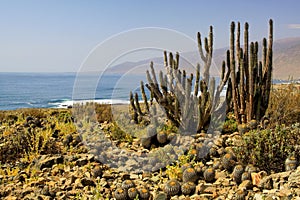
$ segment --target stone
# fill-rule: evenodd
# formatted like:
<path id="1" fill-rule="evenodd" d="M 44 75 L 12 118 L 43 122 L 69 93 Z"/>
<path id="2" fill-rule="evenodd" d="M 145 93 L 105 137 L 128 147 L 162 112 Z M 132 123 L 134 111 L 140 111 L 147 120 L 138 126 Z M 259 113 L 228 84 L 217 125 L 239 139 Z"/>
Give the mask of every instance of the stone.
<path id="1" fill-rule="evenodd" d="M 288 179 L 288 186 L 291 188 L 300 188 L 300 169 L 298 166 L 297 170 L 290 174 L 289 178 Z"/>
<path id="2" fill-rule="evenodd" d="M 137 174 L 130 174 L 129 180 L 130 179 L 139 179 L 141 177 Z"/>
<path id="3" fill-rule="evenodd" d="M 203 182 L 201 182 L 196 185 L 195 194 L 199 194 L 203 193 L 203 192 L 205 188 L 205 186 Z"/>
<path id="4" fill-rule="evenodd" d="M 163 192 L 158 192 L 160 193 L 155 193 L 153 196 L 153 200 L 167 200 L 167 194 Z"/>
<path id="5" fill-rule="evenodd" d="M 47 186 L 43 187 L 40 193 L 41 194 L 47 196 L 51 195 L 50 194 L 49 191 L 49 187 L 46 185 Z"/>
<path id="6" fill-rule="evenodd" d="M 195 194 L 189 197 L 191 198 L 189 199 L 194 200 L 202 200 L 202 197 L 198 196 L 200 195 Z"/>
<path id="7" fill-rule="evenodd" d="M 268 176 L 260 180 L 259 184 L 257 184 L 257 186 L 263 189 L 267 189 L 269 190 L 273 188 L 273 180 L 271 176 Z"/>
<path id="8" fill-rule="evenodd" d="M 59 164 L 63 163 L 64 159 L 63 156 L 60 155 L 56 156 L 52 156 L 50 157 L 46 155 L 42 155 L 44 156 L 41 156 L 37 163 L 38 168 L 41 170 L 45 168 L 53 168 L 51 167 L 55 164 Z"/>
<path id="9" fill-rule="evenodd" d="M 101 167 L 99 166 L 95 166 L 92 170 L 92 175 L 94 178 L 101 177 L 103 173 L 103 171 Z"/>
<path id="10" fill-rule="evenodd" d="M 85 187 L 86 186 L 90 186 L 95 187 L 96 186 L 95 182 L 91 179 L 86 178 L 82 178 L 81 180 L 81 184 Z"/>
<path id="11" fill-rule="evenodd" d="M 247 189 L 247 190 L 252 188 L 253 186 L 251 181 L 249 180 L 245 180 L 239 185 L 239 189 Z"/>
<path id="12" fill-rule="evenodd" d="M 282 189 L 278 192 L 278 196 L 281 198 L 279 199 L 283 199 L 284 197 L 290 199 L 291 199 L 293 194 L 292 190 L 285 188 L 283 189 Z"/>
<path id="13" fill-rule="evenodd" d="M 220 179 L 225 179 L 227 177 L 227 173 L 223 170 L 224 171 L 216 171 L 215 176 L 215 177 L 217 180 Z"/>
<path id="14" fill-rule="evenodd" d="M 87 164 L 88 163 L 88 159 L 86 158 L 83 158 L 76 160 L 75 165 L 81 167 Z"/>
<path id="15" fill-rule="evenodd" d="M 112 179 L 115 177 L 109 172 L 105 171 L 102 176 L 103 178 L 108 179 Z"/>
<path id="16" fill-rule="evenodd" d="M 205 188 L 203 192 L 206 193 L 210 194 L 214 194 L 218 191 L 217 190 L 216 188 L 212 186 L 209 186 Z"/>
<path id="17" fill-rule="evenodd" d="M 252 173 L 251 174 L 252 184 L 258 186 L 259 185 L 261 180 L 263 177 L 262 175 L 264 174 L 260 172 L 258 173 L 254 172 Z"/>
<path id="18" fill-rule="evenodd" d="M 74 183 L 74 188 L 78 189 L 83 188 L 83 184 L 81 183 L 81 179 L 79 178 L 77 178 Z"/>

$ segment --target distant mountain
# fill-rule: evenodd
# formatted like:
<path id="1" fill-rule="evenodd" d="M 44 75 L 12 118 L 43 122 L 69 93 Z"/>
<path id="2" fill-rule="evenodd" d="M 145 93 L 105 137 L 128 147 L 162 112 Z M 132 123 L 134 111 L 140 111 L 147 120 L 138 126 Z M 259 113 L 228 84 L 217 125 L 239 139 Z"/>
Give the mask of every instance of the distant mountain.
<path id="1" fill-rule="evenodd" d="M 295 79 L 300 79 L 300 37 L 295 38 L 287 38 L 274 41 L 273 54 L 273 67 L 274 65 L 273 78 L 276 79 L 287 79 L 292 76 Z M 155 70 L 158 71 L 164 69 L 163 64 L 163 57 L 157 57 L 149 59 L 143 60 L 136 62 L 125 62 L 114 66 L 109 69 L 106 73 L 116 73 L 121 74 L 125 73 L 138 74 L 142 74 L 149 69 L 150 62 L 153 61 Z M 188 73 L 195 72 L 195 67 L 197 62 L 201 61 L 200 57 L 198 52 L 185 52 L 180 54 L 180 67 L 185 69 Z M 213 61 L 210 72 L 212 76 L 219 76 L 222 62 L 225 59 L 226 55 L 227 48 L 214 49 Z"/>
<path id="2" fill-rule="evenodd" d="M 296 37 L 298 38 L 291 38 L 281 39 L 274 42 L 274 49 L 273 51 L 274 57 L 273 61 L 274 65 L 273 77 L 279 79 L 286 79 L 290 76 L 291 76 L 295 79 L 300 79 L 300 37 Z"/>

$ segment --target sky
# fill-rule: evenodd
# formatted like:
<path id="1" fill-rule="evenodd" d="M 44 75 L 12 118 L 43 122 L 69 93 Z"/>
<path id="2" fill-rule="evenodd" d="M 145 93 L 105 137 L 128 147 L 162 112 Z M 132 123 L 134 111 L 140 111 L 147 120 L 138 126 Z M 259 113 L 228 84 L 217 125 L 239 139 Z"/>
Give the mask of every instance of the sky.
<path id="1" fill-rule="evenodd" d="M 197 0 L 182 1 L 176 0 L 154 0 L 150 1 L 140 0 L 42 0 L 0 0 L 0 72 L 77 72 L 91 52 L 104 42 L 126 32 L 147 27 L 156 27 L 171 30 L 196 40 L 197 31 L 207 36 L 210 24 L 214 27 L 214 48 L 228 47 L 229 43 L 229 28 L 231 21 L 239 21 L 243 24 L 247 21 L 250 25 L 250 40 L 259 41 L 268 35 L 268 22 L 271 17 L 274 21 L 274 39 L 293 37 L 300 37 L 300 1 L 296 0 L 250 0 L 246 1 L 240 0 L 211 0 L 207 1 Z M 159 34 L 149 36 L 137 35 L 142 40 L 160 40 Z M 117 48 L 122 48 L 123 41 L 116 45 L 107 47 L 107 51 Z M 174 39 L 174 45 L 180 49 L 183 44 Z M 104 51 L 100 56 L 106 56 Z"/>

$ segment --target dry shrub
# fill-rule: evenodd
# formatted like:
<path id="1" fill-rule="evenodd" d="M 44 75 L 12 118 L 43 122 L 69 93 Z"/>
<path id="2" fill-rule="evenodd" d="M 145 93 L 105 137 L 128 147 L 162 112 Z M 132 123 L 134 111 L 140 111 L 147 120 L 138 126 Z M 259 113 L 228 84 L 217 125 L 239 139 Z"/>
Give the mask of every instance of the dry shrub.
<path id="1" fill-rule="evenodd" d="M 267 116 L 269 116 L 270 122 L 271 127 L 276 127 L 274 126 L 283 124 L 287 125 L 290 125 L 295 123 L 300 122 L 300 84 L 292 83 L 291 84 L 279 85 L 275 85 L 271 93 L 270 99 L 269 106 L 267 110 Z"/>
<path id="2" fill-rule="evenodd" d="M 96 104 L 95 107 L 96 114 L 97 118 L 97 120 L 99 123 L 108 122 L 112 122 L 113 120 L 111 105 L 107 104 Z"/>

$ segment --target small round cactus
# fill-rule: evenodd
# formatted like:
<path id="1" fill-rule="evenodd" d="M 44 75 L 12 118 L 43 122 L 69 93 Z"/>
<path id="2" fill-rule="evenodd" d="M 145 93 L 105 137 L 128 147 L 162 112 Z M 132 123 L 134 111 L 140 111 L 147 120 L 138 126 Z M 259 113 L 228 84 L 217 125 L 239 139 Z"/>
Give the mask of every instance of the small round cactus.
<path id="1" fill-rule="evenodd" d="M 251 176 L 249 172 L 245 171 L 244 173 L 243 171 L 241 178 L 241 182 L 245 181 L 246 180 L 251 180 Z"/>
<path id="2" fill-rule="evenodd" d="M 236 165 L 233 171 L 233 178 L 236 183 L 239 184 L 242 182 L 242 175 L 244 171 L 244 169 L 242 165 Z"/>
<path id="3" fill-rule="evenodd" d="M 192 182 L 185 182 L 187 183 L 183 183 L 181 187 L 181 190 L 184 195 L 189 195 L 195 192 L 196 185 Z"/>
<path id="4" fill-rule="evenodd" d="M 295 170 L 297 166 L 297 162 L 298 164 L 296 157 L 293 155 L 289 156 L 285 161 L 285 169 L 286 171 Z"/>
<path id="5" fill-rule="evenodd" d="M 255 173 L 259 171 L 258 170 L 254 165 L 250 164 L 249 164 L 245 167 L 245 171 L 250 173 L 251 176 L 251 173 Z"/>
<path id="6" fill-rule="evenodd" d="M 146 200 L 147 199 L 148 200 L 150 196 L 150 193 L 148 189 L 144 187 L 143 187 L 139 189 L 139 195 L 140 199 L 145 199 Z"/>
<path id="7" fill-rule="evenodd" d="M 194 168 L 198 176 L 198 177 L 203 175 L 203 173 L 202 166 L 198 165 L 195 165 Z"/>
<path id="8" fill-rule="evenodd" d="M 183 181 L 184 182 L 194 182 L 196 181 L 198 177 L 197 178 L 197 173 L 194 168 L 190 167 L 183 171 L 183 177 L 182 175 Z"/>
<path id="9" fill-rule="evenodd" d="M 168 137 L 166 132 L 165 131 L 161 131 L 157 133 L 157 141 L 161 144 L 165 144 L 167 141 L 167 137 Z"/>
<path id="10" fill-rule="evenodd" d="M 206 182 L 213 182 L 215 178 L 215 169 L 211 167 L 210 167 L 205 170 L 203 176 L 204 174 L 204 178 Z"/>
<path id="11" fill-rule="evenodd" d="M 131 180 L 124 180 L 122 183 L 121 187 L 126 190 L 135 186 L 133 181 Z"/>
<path id="12" fill-rule="evenodd" d="M 173 179 L 169 181 L 165 184 L 164 189 L 165 193 L 169 196 L 173 196 L 179 193 L 180 191 L 180 183 L 175 179 Z"/>
<path id="13" fill-rule="evenodd" d="M 216 169 L 221 169 L 222 167 L 221 162 L 218 160 L 214 160 L 213 164 L 213 168 Z"/>
<path id="14" fill-rule="evenodd" d="M 211 157 L 219 157 L 218 151 L 216 147 L 211 147 L 209 151 L 210 158 Z"/>
<path id="15" fill-rule="evenodd" d="M 234 156 L 230 153 L 226 153 L 222 158 L 222 165 L 226 170 L 231 171 L 233 167 L 235 164 Z"/>
<path id="16" fill-rule="evenodd" d="M 116 200 L 126 200 L 127 196 L 127 194 L 126 190 L 121 188 L 117 188 L 114 193 L 114 196 Z"/>
<path id="17" fill-rule="evenodd" d="M 131 199 L 135 199 L 136 198 L 138 194 L 138 190 L 134 187 L 130 188 L 128 190 L 128 197 Z"/>
<path id="18" fill-rule="evenodd" d="M 95 166 L 92 170 L 92 174 L 94 178 L 101 177 L 103 173 L 103 171 L 101 167 L 99 166 Z"/>
<path id="19" fill-rule="evenodd" d="M 187 169 L 192 167 L 193 166 L 189 163 L 186 163 L 182 165 L 181 168 L 182 172 L 183 172 Z"/>

